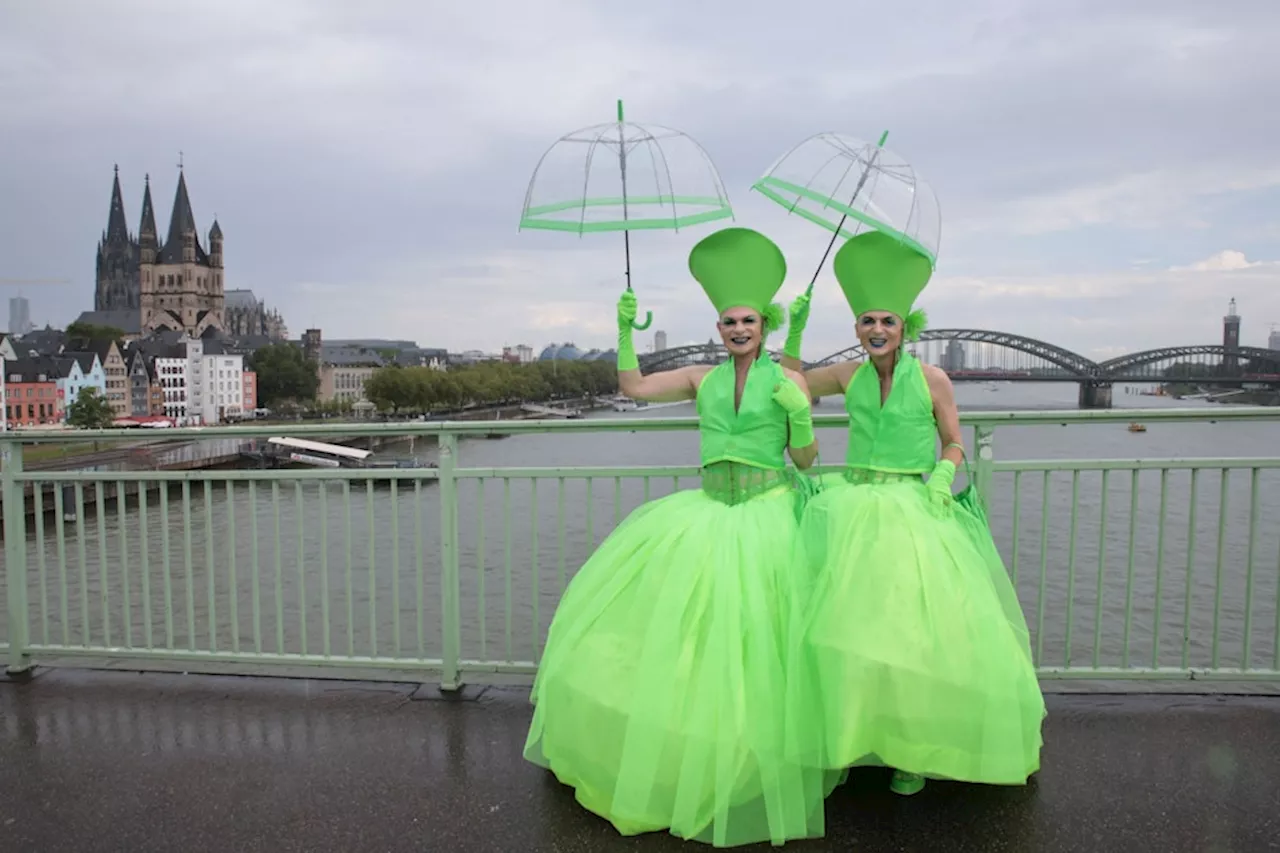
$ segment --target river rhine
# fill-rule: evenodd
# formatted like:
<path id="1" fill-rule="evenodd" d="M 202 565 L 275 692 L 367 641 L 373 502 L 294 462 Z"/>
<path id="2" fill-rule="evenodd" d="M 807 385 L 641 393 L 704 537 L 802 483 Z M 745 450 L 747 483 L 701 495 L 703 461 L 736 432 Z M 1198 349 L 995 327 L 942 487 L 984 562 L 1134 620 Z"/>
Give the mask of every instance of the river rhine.
<path id="1" fill-rule="evenodd" d="M 61 545 L 52 515 L 45 525 L 42 550 L 30 537 L 28 563 L 32 643 L 77 646 L 88 626 L 94 644 L 146 646 L 160 647 L 415 658 L 441 656 L 441 564 L 439 486 L 430 480 L 375 486 L 291 481 L 255 485 L 214 483 L 207 501 L 203 483 L 192 483 L 188 515 L 177 487 L 167 497 L 167 524 L 154 493 L 143 514 L 137 505 L 66 524 Z M 1044 514 L 1045 477 L 1038 472 L 1022 474 L 1016 514 L 1013 474 L 998 474 L 989 497 L 993 534 L 1012 572 L 1042 666 L 1089 665 L 1107 666 L 1152 664 L 1155 644 L 1160 666 L 1211 664 L 1216 609 L 1220 665 L 1239 666 L 1244 652 L 1247 589 L 1251 588 L 1249 665 L 1275 666 L 1280 567 L 1280 470 L 1235 469 L 1227 481 L 1224 538 L 1218 540 L 1222 477 L 1215 469 L 1199 473 L 1192 529 L 1189 472 L 1168 473 L 1163 544 L 1160 540 L 1161 471 L 1133 474 L 1120 470 L 1107 476 L 1105 517 L 1101 472 L 1079 474 L 1075 536 L 1071 535 L 1073 474 L 1059 471 L 1048 479 L 1048 511 Z M 461 655 L 466 660 L 535 661 L 562 587 L 618 520 L 645 499 L 670 494 L 673 480 L 541 479 L 513 478 L 464 479 L 458 486 Z M 994 452 L 1000 461 L 1280 456 L 1277 423 L 1149 424 L 1146 433 L 1130 433 L 1124 425 L 999 427 Z M 698 459 L 696 432 L 531 434 L 460 441 L 459 465 L 466 468 L 691 465 Z M 1077 390 L 1073 384 L 957 384 L 961 410 L 1073 409 Z M 1116 407 L 1142 408 L 1198 405 L 1127 393 L 1116 386 Z M 824 464 L 844 458 L 844 430 L 819 429 Z M 691 404 L 593 418 L 686 416 Z M 1257 488 L 1252 573 L 1248 564 L 1252 493 Z M 838 413 L 840 401 L 827 398 L 816 411 Z M 417 446 L 417 457 L 434 461 L 435 449 Z M 0 606 L 0 638 L 5 637 L 6 610 Z"/>

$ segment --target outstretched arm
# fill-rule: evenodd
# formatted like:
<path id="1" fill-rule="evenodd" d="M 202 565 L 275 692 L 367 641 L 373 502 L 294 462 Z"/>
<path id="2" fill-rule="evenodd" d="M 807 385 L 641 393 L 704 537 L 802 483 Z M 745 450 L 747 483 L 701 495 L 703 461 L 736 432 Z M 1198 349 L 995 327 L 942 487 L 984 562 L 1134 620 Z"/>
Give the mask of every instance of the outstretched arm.
<path id="1" fill-rule="evenodd" d="M 668 371 L 659 372 L 646 376 L 637 368 L 623 371 L 620 364 L 618 376 L 620 392 L 632 399 L 653 402 L 674 402 L 695 399 L 699 383 L 710 368 L 704 366 L 690 366 Z"/>
<path id="2" fill-rule="evenodd" d="M 813 428 L 809 389 L 803 375 L 798 372 L 784 368 L 785 377 L 774 390 L 773 399 L 787 412 L 788 424 L 788 453 L 798 468 L 803 470 L 812 466 L 818 455 L 819 448 Z"/>
<path id="3" fill-rule="evenodd" d="M 698 385 L 708 369 L 704 366 L 692 366 L 645 376 L 640 371 L 633 340 L 633 322 L 637 312 L 636 298 L 633 291 L 627 290 L 620 297 L 617 308 L 618 335 L 617 362 L 619 391 L 632 399 L 654 402 L 672 402 L 695 399 Z"/>
<path id="4" fill-rule="evenodd" d="M 812 399 L 844 393 L 849 378 L 852 374 L 852 368 L 845 364 L 828 366 L 805 372 L 801 358 L 801 340 L 808 320 L 810 307 L 809 294 L 803 294 L 793 301 L 789 310 L 789 329 L 780 364 L 784 369 L 797 373 L 803 373 Z"/>

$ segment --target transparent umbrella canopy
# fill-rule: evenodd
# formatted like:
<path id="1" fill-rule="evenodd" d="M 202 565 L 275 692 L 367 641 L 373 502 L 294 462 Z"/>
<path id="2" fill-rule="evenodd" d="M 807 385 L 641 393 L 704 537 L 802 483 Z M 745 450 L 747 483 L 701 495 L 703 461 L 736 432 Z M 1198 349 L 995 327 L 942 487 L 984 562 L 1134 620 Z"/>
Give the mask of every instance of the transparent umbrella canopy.
<path id="1" fill-rule="evenodd" d="M 617 121 L 583 128 L 560 138 L 543 154 L 528 185 L 519 228 L 579 233 L 623 232 L 627 289 L 632 289 L 629 232 L 635 230 L 672 230 L 734 217 L 723 182 L 706 151 L 690 136 L 678 130 L 655 125 L 642 125 L 625 121 L 622 102 L 617 103 Z M 648 311 L 645 322 L 633 326 L 642 330 L 652 323 L 652 313 Z"/>
<path id="2" fill-rule="evenodd" d="M 908 161 L 883 146 L 888 134 L 886 130 L 875 144 L 842 134 L 823 132 L 805 140 L 781 156 L 751 188 L 792 212 L 832 232 L 832 237 L 810 283 L 810 292 L 837 238 L 847 239 L 872 229 L 891 234 L 922 253 L 936 266 L 941 234 L 940 206 L 933 190 Z"/>

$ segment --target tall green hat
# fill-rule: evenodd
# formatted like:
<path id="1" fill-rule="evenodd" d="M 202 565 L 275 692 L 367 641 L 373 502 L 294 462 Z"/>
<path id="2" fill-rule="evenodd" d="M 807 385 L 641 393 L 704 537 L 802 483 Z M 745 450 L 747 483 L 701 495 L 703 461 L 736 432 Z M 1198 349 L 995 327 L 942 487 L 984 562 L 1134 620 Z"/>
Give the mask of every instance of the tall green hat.
<path id="1" fill-rule="evenodd" d="M 891 312 L 903 320 L 906 338 L 916 340 L 927 322 L 923 310 L 913 310 L 914 301 L 927 285 L 933 272 L 933 265 L 929 258 L 899 238 L 878 230 L 871 230 L 849 239 L 837 252 L 833 260 L 834 274 L 856 318 L 869 311 Z"/>
<path id="2" fill-rule="evenodd" d="M 786 261 L 779 247 L 766 236 L 754 230 L 741 227 L 730 227 L 711 234 L 694 246 L 689 257 L 689 271 L 700 284 L 717 311 L 722 313 L 733 307 L 747 307 L 760 312 L 765 321 L 766 330 L 771 331 L 781 326 L 785 315 L 780 305 L 771 302 L 786 278 Z"/>

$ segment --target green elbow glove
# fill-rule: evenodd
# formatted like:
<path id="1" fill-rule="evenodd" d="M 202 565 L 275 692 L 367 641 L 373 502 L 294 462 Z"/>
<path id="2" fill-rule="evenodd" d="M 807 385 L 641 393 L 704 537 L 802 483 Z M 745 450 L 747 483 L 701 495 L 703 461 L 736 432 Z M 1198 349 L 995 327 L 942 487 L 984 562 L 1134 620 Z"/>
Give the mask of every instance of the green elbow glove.
<path id="1" fill-rule="evenodd" d="M 789 324 L 788 333 L 783 350 L 784 355 L 799 361 L 800 357 L 802 336 L 809 316 L 810 306 L 810 296 L 806 292 L 792 302 L 789 311 Z"/>
<path id="2" fill-rule="evenodd" d="M 627 289 L 621 296 L 617 305 L 618 336 L 617 357 L 617 370 L 621 372 L 638 369 L 639 365 L 632 337 L 633 322 L 637 314 L 637 301 L 634 291 Z"/>
<path id="3" fill-rule="evenodd" d="M 790 446 L 794 448 L 803 448 L 812 445 L 816 439 L 813 428 L 811 406 L 810 400 L 795 382 L 789 378 L 784 378 L 774 389 L 772 399 L 786 411 L 790 428 Z"/>
<path id="4" fill-rule="evenodd" d="M 957 470 L 955 464 L 947 459 L 939 459 L 925 484 L 933 505 L 940 509 L 945 509 L 951 506 L 953 498 L 952 491 L 952 486 Z"/>

